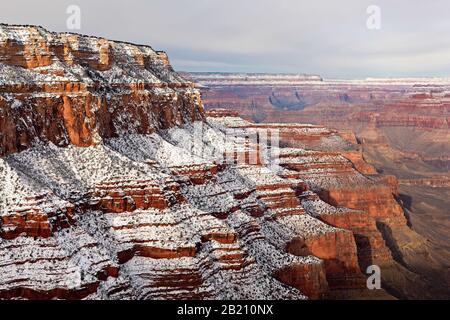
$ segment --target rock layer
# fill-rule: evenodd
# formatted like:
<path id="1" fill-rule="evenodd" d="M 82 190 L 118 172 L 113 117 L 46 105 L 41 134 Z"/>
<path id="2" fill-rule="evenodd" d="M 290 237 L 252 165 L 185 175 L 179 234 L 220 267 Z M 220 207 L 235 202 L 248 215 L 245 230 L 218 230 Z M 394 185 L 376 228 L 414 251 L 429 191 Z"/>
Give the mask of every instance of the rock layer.
<path id="1" fill-rule="evenodd" d="M 165 55 L 147 47 L 77 35 L 49 33 L 41 28 L 1 25 L 1 77 L 0 125 L 2 155 L 0 161 L 0 297 L 10 299 L 297 299 L 337 297 L 357 292 L 359 297 L 391 297 L 382 290 L 375 294 L 365 288 L 364 267 L 370 262 L 393 263 L 391 252 L 377 227 L 382 222 L 384 235 L 398 225 L 404 226 L 400 207 L 394 202 L 395 182 L 364 174 L 372 169 L 364 161 L 353 136 L 320 126 L 301 124 L 255 124 L 218 109 L 205 116 L 197 89 L 173 72 Z"/>
<path id="2" fill-rule="evenodd" d="M 33 145 L 36 139 L 51 142 L 59 146 L 75 145 L 84 147 L 98 143 L 99 139 L 118 136 L 122 132 L 131 132 L 144 134 L 202 118 L 202 107 L 198 91 L 194 89 L 192 83 L 185 81 L 173 71 L 164 52 L 156 51 L 149 47 L 75 34 L 49 32 L 40 27 L 0 25 L 0 156 L 23 150 Z"/>
<path id="3" fill-rule="evenodd" d="M 324 200 L 331 204 L 369 212 L 373 219 L 369 222 L 364 216 L 354 215 L 349 219 L 344 216 L 324 216 L 331 224 L 354 230 L 360 249 L 358 254 L 363 267 L 373 262 L 396 260 L 397 264 L 389 278 L 392 292 L 402 298 L 448 298 L 450 294 L 450 277 L 447 271 L 450 261 L 449 232 L 449 202 L 448 192 L 450 145 L 450 104 L 449 100 L 450 83 L 448 78 L 337 80 L 324 79 L 315 81 L 310 79 L 283 75 L 253 75 L 250 82 L 245 74 L 235 75 L 211 73 L 206 76 L 202 73 L 192 73 L 187 76 L 201 87 L 206 108 L 225 108 L 217 113 L 230 116 L 237 111 L 245 118 L 260 123 L 280 122 L 287 123 L 305 122 L 334 128 L 342 138 L 354 144 L 358 144 L 357 148 L 340 150 L 342 156 L 348 159 L 359 172 L 370 177 L 371 181 L 358 179 L 347 185 L 327 186 L 327 178 L 310 169 L 313 176 L 319 177 L 323 182 L 314 186 L 318 195 Z M 308 170 L 308 166 L 317 171 L 327 164 L 316 156 L 316 163 L 287 163 L 283 166 L 295 169 Z M 329 172 L 336 176 L 345 176 L 349 166 L 341 165 L 341 172 Z M 302 146 L 297 142 L 289 142 L 289 146 Z M 382 181 L 377 176 L 378 172 L 383 176 Z M 398 264 L 406 269 L 398 270 Z M 334 149 L 327 148 L 328 153 Z"/>

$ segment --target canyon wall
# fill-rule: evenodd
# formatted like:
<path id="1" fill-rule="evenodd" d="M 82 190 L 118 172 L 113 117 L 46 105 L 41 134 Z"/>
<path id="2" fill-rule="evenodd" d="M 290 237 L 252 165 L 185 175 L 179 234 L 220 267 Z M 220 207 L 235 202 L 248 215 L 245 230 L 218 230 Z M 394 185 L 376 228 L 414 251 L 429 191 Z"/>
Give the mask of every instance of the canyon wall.
<path id="1" fill-rule="evenodd" d="M 118 136 L 121 132 L 150 133 L 158 129 L 167 128 L 202 118 L 202 107 L 198 91 L 194 89 L 192 83 L 185 81 L 173 71 L 164 52 L 156 51 L 149 47 L 75 34 L 49 32 L 40 27 L 0 25 L 0 156 L 27 149 L 37 140 L 49 142 L 59 146 L 75 145 L 80 146 L 89 146 L 98 143 L 101 138 Z"/>
<path id="2" fill-rule="evenodd" d="M 344 80 L 311 79 L 282 74 L 277 75 L 265 74 L 253 75 L 250 82 L 244 74 L 219 74 L 209 73 L 207 78 L 203 73 L 191 73 L 184 76 L 197 83 L 202 92 L 203 101 L 206 108 L 223 108 L 231 112 L 237 112 L 246 119 L 261 123 L 281 122 L 288 123 L 292 122 L 311 123 L 336 129 L 343 138 L 358 143 L 358 148 L 345 153 L 346 158 L 353 162 L 360 172 L 370 175 L 376 172 L 388 179 L 397 200 L 403 207 L 410 228 L 403 228 L 401 218 L 389 219 L 396 220 L 399 245 L 393 243 L 391 231 L 387 232 L 383 222 L 379 222 L 377 228 L 384 232 L 384 238 L 395 252 L 394 259 L 410 271 L 418 273 L 436 286 L 443 285 L 442 292 L 449 292 L 450 276 L 447 271 L 450 264 L 450 240 L 448 236 L 449 209 L 448 192 L 450 145 L 450 80 L 433 78 Z M 362 208 L 371 211 L 368 204 L 364 205 L 365 200 L 353 196 L 349 190 L 333 190 L 320 192 L 321 197 L 331 204 Z M 376 202 L 384 202 L 380 193 Z M 399 210 L 395 209 L 395 216 L 400 217 Z M 392 176 L 396 177 L 398 184 L 393 180 Z M 408 240 L 411 244 L 404 248 Z"/>
<path id="3" fill-rule="evenodd" d="M 1 25 L 0 32 L 0 139 L 0 299 L 277 299 L 376 298 L 446 296 L 439 288 L 433 291 L 427 278 L 422 278 L 421 264 L 412 271 L 397 262 L 406 249 L 425 254 L 426 241 L 409 229 L 401 207 L 395 178 L 381 175 L 364 160 L 362 147 L 352 132 L 329 129 L 321 125 L 262 123 L 250 122 L 227 110 L 212 110 L 204 112 L 198 89 L 173 71 L 165 54 L 148 47 L 73 34 L 51 33 L 39 27 Z M 365 268 L 372 263 L 382 266 L 383 290 L 367 290 Z M 322 82 L 319 77 L 301 75 L 295 81 Z"/>

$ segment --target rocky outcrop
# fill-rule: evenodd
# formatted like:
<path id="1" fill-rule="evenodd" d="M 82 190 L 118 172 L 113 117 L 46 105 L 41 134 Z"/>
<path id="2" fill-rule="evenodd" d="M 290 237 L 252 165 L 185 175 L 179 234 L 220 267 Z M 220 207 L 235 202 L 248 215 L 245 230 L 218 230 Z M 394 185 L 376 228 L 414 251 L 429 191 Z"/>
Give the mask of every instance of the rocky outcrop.
<path id="1" fill-rule="evenodd" d="M 333 169 L 332 161 L 319 154 L 311 161 L 290 161 L 288 154 L 284 159 L 283 167 L 302 172 L 299 176 L 308 182 L 308 176 L 314 177 L 308 184 L 321 199 L 335 206 L 343 206 L 370 214 L 353 213 L 342 215 L 321 215 L 329 224 L 353 230 L 358 248 L 359 263 L 363 267 L 375 262 L 385 265 L 386 270 L 391 269 L 392 290 L 402 297 L 448 297 L 449 278 L 446 270 L 450 261 L 450 252 L 448 248 L 448 196 L 448 159 L 450 155 L 449 100 L 450 82 L 446 79 L 431 78 L 405 79 L 331 80 L 323 79 L 319 82 L 293 80 L 278 82 L 274 76 L 266 81 L 245 81 L 245 74 L 241 74 L 241 79 L 225 74 L 209 74 L 207 78 L 202 74 L 191 73 L 189 78 L 201 85 L 206 108 L 225 108 L 220 113 L 226 115 L 238 111 L 243 118 L 257 122 L 259 127 L 272 122 L 295 123 L 311 123 L 332 128 L 343 139 L 349 142 L 349 146 L 338 146 L 340 169 Z M 330 151 L 336 151 L 336 144 L 328 143 L 325 148 L 323 143 L 290 140 L 283 145 L 317 151 L 327 151 L 327 157 L 331 157 Z M 365 176 L 362 180 L 352 173 L 352 167 Z M 394 259 L 398 264 L 393 267 L 386 266 Z M 411 239 L 409 245 L 404 245 L 404 239 Z M 351 163 L 344 164 L 342 157 L 348 159 Z M 419 235 L 427 237 L 429 241 L 424 246 L 424 238 Z M 407 222 L 402 211 L 406 211 Z"/>
<path id="2" fill-rule="evenodd" d="M 315 216 L 315 210 L 326 204 L 316 195 L 317 204 L 306 204 L 304 194 L 309 192 L 307 183 L 299 179 L 299 171 L 272 170 L 267 156 L 262 163 L 229 163 L 219 157 L 238 146 L 238 140 L 224 144 L 224 126 L 235 127 L 239 118 L 210 118 L 202 124 L 201 154 L 187 152 L 197 130 L 196 124 L 173 128 L 149 135 L 131 135 L 105 140 L 101 144 L 89 147 L 42 145 L 1 159 L 1 169 L 6 175 L 0 186 L 2 198 L 2 219 L 10 224 L 0 224 L 1 230 L 15 230 L 15 233 L 2 233 L 1 248 L 7 251 L 0 263 L 3 273 L 10 274 L 0 285 L 1 297 L 34 299 L 61 298 L 145 299 L 158 298 L 175 299 L 202 298 L 325 298 L 337 293 L 365 289 L 365 279 L 358 265 L 358 249 L 352 232 L 323 222 Z M 23 206 L 33 193 L 42 195 L 34 206 L 42 212 L 41 220 L 48 221 L 46 232 L 29 232 L 21 227 L 22 222 L 10 218 L 24 210 Z M 54 212 L 66 212 L 68 223 L 64 224 L 53 218 Z M 37 271 L 44 264 L 52 266 L 52 274 Z M 15 279 L 14 275 L 19 267 L 25 280 Z M 291 127 L 301 137 L 305 126 Z M 201 176 L 205 179 L 191 179 Z"/>
<path id="3" fill-rule="evenodd" d="M 40 27 L 0 25 L 0 66 L 1 70 L 0 87 L 0 156 L 23 150 L 35 144 L 36 139 L 60 146 L 71 144 L 84 147 L 97 144 L 103 138 L 115 137 L 124 132 L 145 133 L 204 118 L 199 93 L 190 82 L 185 81 L 173 71 L 164 52 L 154 51 L 151 47 L 74 34 L 49 32 Z"/>
<path id="4" fill-rule="evenodd" d="M 0 84 L 0 127 L 2 154 L 0 162 L 0 275 L 0 297 L 10 299 L 312 299 L 345 296 L 371 296 L 365 285 L 365 267 L 374 262 L 389 266 L 398 253 L 393 229 L 406 226 L 401 207 L 395 202 L 396 180 L 381 178 L 365 162 L 355 137 L 348 133 L 307 124 L 252 123 L 224 110 L 210 111 L 205 118 L 197 89 L 172 71 L 166 55 L 146 47 L 79 35 L 50 33 L 41 28 L 1 25 L 1 65 L 4 71 Z M 320 81 L 314 78 L 300 77 L 298 81 Z M 381 289 L 377 297 L 391 297 Z"/>

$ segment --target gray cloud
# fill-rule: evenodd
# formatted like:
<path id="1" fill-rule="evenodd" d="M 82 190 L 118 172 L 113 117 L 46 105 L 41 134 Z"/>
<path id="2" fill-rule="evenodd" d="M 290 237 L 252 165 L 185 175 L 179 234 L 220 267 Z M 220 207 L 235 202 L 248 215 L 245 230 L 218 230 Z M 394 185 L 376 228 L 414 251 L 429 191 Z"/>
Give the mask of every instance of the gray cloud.
<path id="1" fill-rule="evenodd" d="M 450 76 L 450 21 L 447 16 L 450 11 L 450 2 L 446 0 L 423 1 L 419 0 L 349 0 L 333 1 L 317 0 L 313 1 L 293 0 L 144 0 L 115 1 L 63 0 L 55 1 L 47 0 L 35 1 L 15 0 L 0 4 L 0 21 L 9 23 L 38 24 L 55 31 L 66 31 L 66 7 L 70 4 L 80 5 L 82 12 L 82 29 L 78 32 L 151 45 L 155 48 L 167 51 L 176 70 L 318 73 L 326 77 L 361 78 L 372 76 Z M 366 25 L 366 7 L 375 3 L 381 8 L 382 30 L 367 30 Z"/>

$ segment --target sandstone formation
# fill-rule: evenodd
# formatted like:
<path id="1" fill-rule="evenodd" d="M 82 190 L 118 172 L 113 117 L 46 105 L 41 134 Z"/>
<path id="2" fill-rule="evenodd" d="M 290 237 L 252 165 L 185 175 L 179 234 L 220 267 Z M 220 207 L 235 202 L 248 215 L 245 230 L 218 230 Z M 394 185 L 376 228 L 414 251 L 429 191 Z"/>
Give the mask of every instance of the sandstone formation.
<path id="1" fill-rule="evenodd" d="M 0 148 L 0 299 L 250 299 L 393 298 L 383 290 L 366 290 L 365 266 L 375 263 L 395 272 L 386 272 L 386 289 L 403 290 L 393 275 L 410 280 L 416 273 L 401 269 L 394 260 L 401 250 L 395 246 L 415 237 L 399 239 L 395 229 L 408 228 L 401 208 L 396 200 L 396 179 L 379 176 L 363 159 L 361 148 L 352 134 L 307 124 L 260 124 L 247 121 L 221 109 L 204 113 L 199 91 L 173 71 L 165 54 L 146 47 L 80 35 L 51 33 L 39 27 L 0 25 L 0 66 L 3 71 L 0 81 Z"/>
<path id="2" fill-rule="evenodd" d="M 447 271 L 450 264 L 449 209 L 450 130 L 450 79 L 425 78 L 414 79 L 320 80 L 315 81 L 291 75 L 253 75 L 252 81 L 247 81 L 246 74 L 234 75 L 209 73 L 207 77 L 202 73 L 193 73 L 185 75 L 201 87 L 206 108 L 224 108 L 223 114 L 238 111 L 246 119 L 260 123 L 279 122 L 287 123 L 298 122 L 322 125 L 338 130 L 340 137 L 359 146 L 352 150 L 346 150 L 342 155 L 352 162 L 359 172 L 372 176 L 378 172 L 383 176 L 385 188 L 375 193 L 358 191 L 343 187 L 318 191 L 322 199 L 332 204 L 367 210 L 373 214 L 377 222 L 370 227 L 379 236 L 378 228 L 384 236 L 375 242 L 388 244 L 395 260 L 409 271 L 417 274 L 421 281 L 412 280 L 398 279 L 393 279 L 403 290 L 394 289 L 399 297 L 450 297 L 450 276 Z M 406 289 L 410 281 L 428 283 L 429 289 Z M 405 211 L 407 223 L 416 233 L 406 226 L 401 207 L 391 202 L 392 192 Z M 396 226 L 387 233 L 385 223 Z M 373 201 L 380 204 L 377 209 L 371 208 Z M 357 242 L 371 242 L 360 236 Z M 288 164 L 292 167 L 302 167 L 302 164 Z M 387 255 L 380 250 L 380 256 Z M 391 237 L 397 233 L 396 240 Z M 363 181 L 362 185 L 370 186 Z"/>
<path id="3" fill-rule="evenodd" d="M 120 42 L 109 41 L 105 39 L 64 33 L 60 34 L 49 32 L 40 27 L 0 25 L 0 156 L 26 149 L 32 145 L 35 139 L 52 143 L 59 146 L 65 146 L 72 144 L 78 146 L 89 146 L 98 143 L 100 138 L 114 137 L 123 132 L 147 134 L 156 130 L 200 119 L 202 107 L 198 91 L 194 90 L 192 84 L 185 81 L 173 71 L 164 52 L 156 51 L 149 47 Z"/>
<path id="4" fill-rule="evenodd" d="M 235 117 L 210 117 L 204 122 L 196 122 L 146 135 L 132 134 L 114 138 L 102 139 L 101 143 L 90 147 L 42 145 L 2 158 L 1 171 L 5 173 L 2 183 L 2 234 L 1 247 L 4 253 L 1 265 L 3 272 L 0 294 L 4 298 L 28 298 L 33 299 L 56 298 L 146 299 L 233 298 L 325 298 L 365 288 L 365 279 L 360 267 L 359 251 L 352 230 L 325 223 L 320 214 L 339 215 L 366 214 L 361 211 L 334 207 L 322 201 L 301 176 L 303 170 L 282 168 L 286 159 L 295 160 L 293 153 L 309 152 L 298 148 L 284 148 L 280 150 L 281 159 L 278 171 L 272 168 L 272 159 L 265 157 L 258 163 L 238 162 L 236 157 L 224 158 L 223 154 L 238 153 L 242 145 L 233 137 L 230 142 L 223 132 L 227 128 L 253 129 L 254 125 Z M 290 132 L 292 137 L 309 139 L 310 130 L 317 131 L 313 138 L 319 144 L 336 143 L 339 135 L 322 127 L 303 125 L 281 126 L 281 132 Z M 334 155 L 348 166 L 348 175 L 359 174 L 343 156 Z M 193 145 L 199 127 L 201 131 L 199 145 Z M 389 297 L 382 291 L 376 293 L 378 297 Z M 342 146 L 348 146 L 348 142 L 340 139 Z M 366 297 L 374 296 L 372 292 L 365 292 Z M 336 171 L 342 167 L 336 160 Z M 200 173 L 203 179 L 192 179 Z M 253 151 L 249 147 L 244 153 Z"/>

